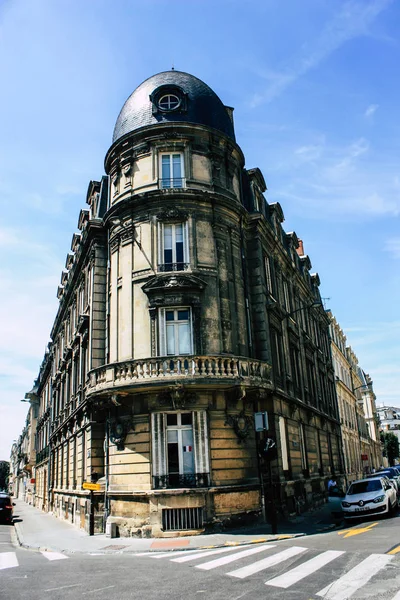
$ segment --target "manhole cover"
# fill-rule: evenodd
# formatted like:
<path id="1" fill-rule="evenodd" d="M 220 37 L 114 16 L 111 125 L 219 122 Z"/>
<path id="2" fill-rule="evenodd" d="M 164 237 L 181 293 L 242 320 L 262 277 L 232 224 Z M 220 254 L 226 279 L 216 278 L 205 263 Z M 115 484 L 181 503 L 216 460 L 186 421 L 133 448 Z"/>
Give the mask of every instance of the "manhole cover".
<path id="1" fill-rule="evenodd" d="M 129 546 L 125 545 L 110 545 L 103 548 L 101 549 L 106 550 L 121 550 Z"/>

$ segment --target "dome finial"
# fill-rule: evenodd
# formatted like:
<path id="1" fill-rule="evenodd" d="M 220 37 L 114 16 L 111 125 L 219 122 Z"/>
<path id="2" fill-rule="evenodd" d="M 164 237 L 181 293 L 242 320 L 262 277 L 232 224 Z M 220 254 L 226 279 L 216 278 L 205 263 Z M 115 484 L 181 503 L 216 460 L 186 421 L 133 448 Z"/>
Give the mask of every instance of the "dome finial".
<path id="1" fill-rule="evenodd" d="M 172 71 L 175 70 L 174 64 L 174 60 L 172 60 L 172 65 L 171 69 Z"/>

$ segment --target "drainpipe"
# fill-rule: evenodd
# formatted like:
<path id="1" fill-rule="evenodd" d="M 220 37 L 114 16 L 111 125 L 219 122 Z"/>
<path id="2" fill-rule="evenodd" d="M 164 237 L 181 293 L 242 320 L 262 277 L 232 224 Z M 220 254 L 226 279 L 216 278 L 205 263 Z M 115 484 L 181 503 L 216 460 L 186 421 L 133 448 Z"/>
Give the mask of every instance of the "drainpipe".
<path id="1" fill-rule="evenodd" d="M 244 238 L 242 222 L 243 217 L 241 217 L 240 220 L 241 253 L 242 266 L 243 278 L 243 283 L 245 300 L 246 312 L 246 319 L 248 336 L 249 356 L 253 358 L 253 344 L 251 327 L 250 310 L 248 290 L 246 259 L 244 251 Z"/>
<path id="2" fill-rule="evenodd" d="M 106 427 L 104 443 L 104 449 L 105 471 L 105 480 L 104 503 L 104 531 L 105 531 L 107 519 L 109 515 L 109 500 L 108 496 L 109 484 L 109 432 L 110 414 L 110 410 L 106 422 Z"/>

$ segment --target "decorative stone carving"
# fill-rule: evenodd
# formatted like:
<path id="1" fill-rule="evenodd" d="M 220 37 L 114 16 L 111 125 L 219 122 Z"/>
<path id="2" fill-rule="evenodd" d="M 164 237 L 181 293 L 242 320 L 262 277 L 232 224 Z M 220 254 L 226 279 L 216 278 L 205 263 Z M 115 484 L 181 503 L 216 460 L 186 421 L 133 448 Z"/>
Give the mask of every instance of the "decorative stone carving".
<path id="1" fill-rule="evenodd" d="M 118 451 L 124 450 L 125 446 L 125 440 L 127 435 L 129 431 L 133 429 L 133 421 L 131 416 L 127 416 L 115 418 L 109 421 L 109 438 L 111 442 L 116 445 Z"/>
<path id="2" fill-rule="evenodd" d="M 122 172 L 125 178 L 124 187 L 130 187 L 131 183 L 132 164 L 129 162 L 124 164 L 122 168 Z"/>
<path id="3" fill-rule="evenodd" d="M 156 216 L 157 220 L 162 222 L 171 221 L 185 221 L 188 217 L 188 213 L 180 210 L 174 207 L 169 207 L 160 212 Z"/>
<path id="4" fill-rule="evenodd" d="M 111 174 L 111 180 L 113 188 L 113 194 L 114 196 L 118 194 L 118 186 L 120 174 L 118 170 L 114 170 Z"/>
<path id="5" fill-rule="evenodd" d="M 196 404 L 197 400 L 197 394 L 191 391 L 187 390 L 183 384 L 176 384 L 174 387 L 170 387 L 166 390 L 159 393 L 157 397 L 158 404 L 163 407 L 170 407 L 175 410 L 183 409 L 189 406 Z"/>
<path id="6" fill-rule="evenodd" d="M 150 297 L 155 293 L 162 291 L 165 292 L 172 290 L 192 291 L 201 292 L 207 284 L 194 275 L 188 274 L 179 274 L 181 275 L 172 274 L 166 276 L 156 276 L 151 279 L 142 286 L 143 291 Z"/>
<path id="7" fill-rule="evenodd" d="M 254 427 L 252 417 L 245 414 L 244 409 L 236 415 L 226 414 L 225 425 L 231 425 L 233 428 L 238 439 L 238 443 L 240 443 L 247 439 L 251 433 Z"/>

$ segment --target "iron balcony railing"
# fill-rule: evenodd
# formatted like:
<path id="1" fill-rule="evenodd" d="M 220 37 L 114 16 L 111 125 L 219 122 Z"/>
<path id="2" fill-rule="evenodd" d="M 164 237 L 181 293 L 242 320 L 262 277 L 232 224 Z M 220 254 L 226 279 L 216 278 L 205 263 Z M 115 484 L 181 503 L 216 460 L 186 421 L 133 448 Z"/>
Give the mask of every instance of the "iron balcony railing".
<path id="1" fill-rule="evenodd" d="M 185 187 L 185 179 L 183 178 L 163 178 L 159 180 L 160 186 L 163 189 L 173 188 L 174 189 L 180 189 Z"/>
<path id="2" fill-rule="evenodd" d="M 168 474 L 160 476 L 153 476 L 153 489 L 189 488 L 209 487 L 210 483 L 210 477 L 208 473 L 198 473 L 194 474 Z"/>
<path id="3" fill-rule="evenodd" d="M 187 270 L 189 267 L 189 263 L 179 262 L 175 263 L 169 263 L 159 264 L 158 267 L 158 271 L 161 272 L 165 272 L 182 271 Z"/>

